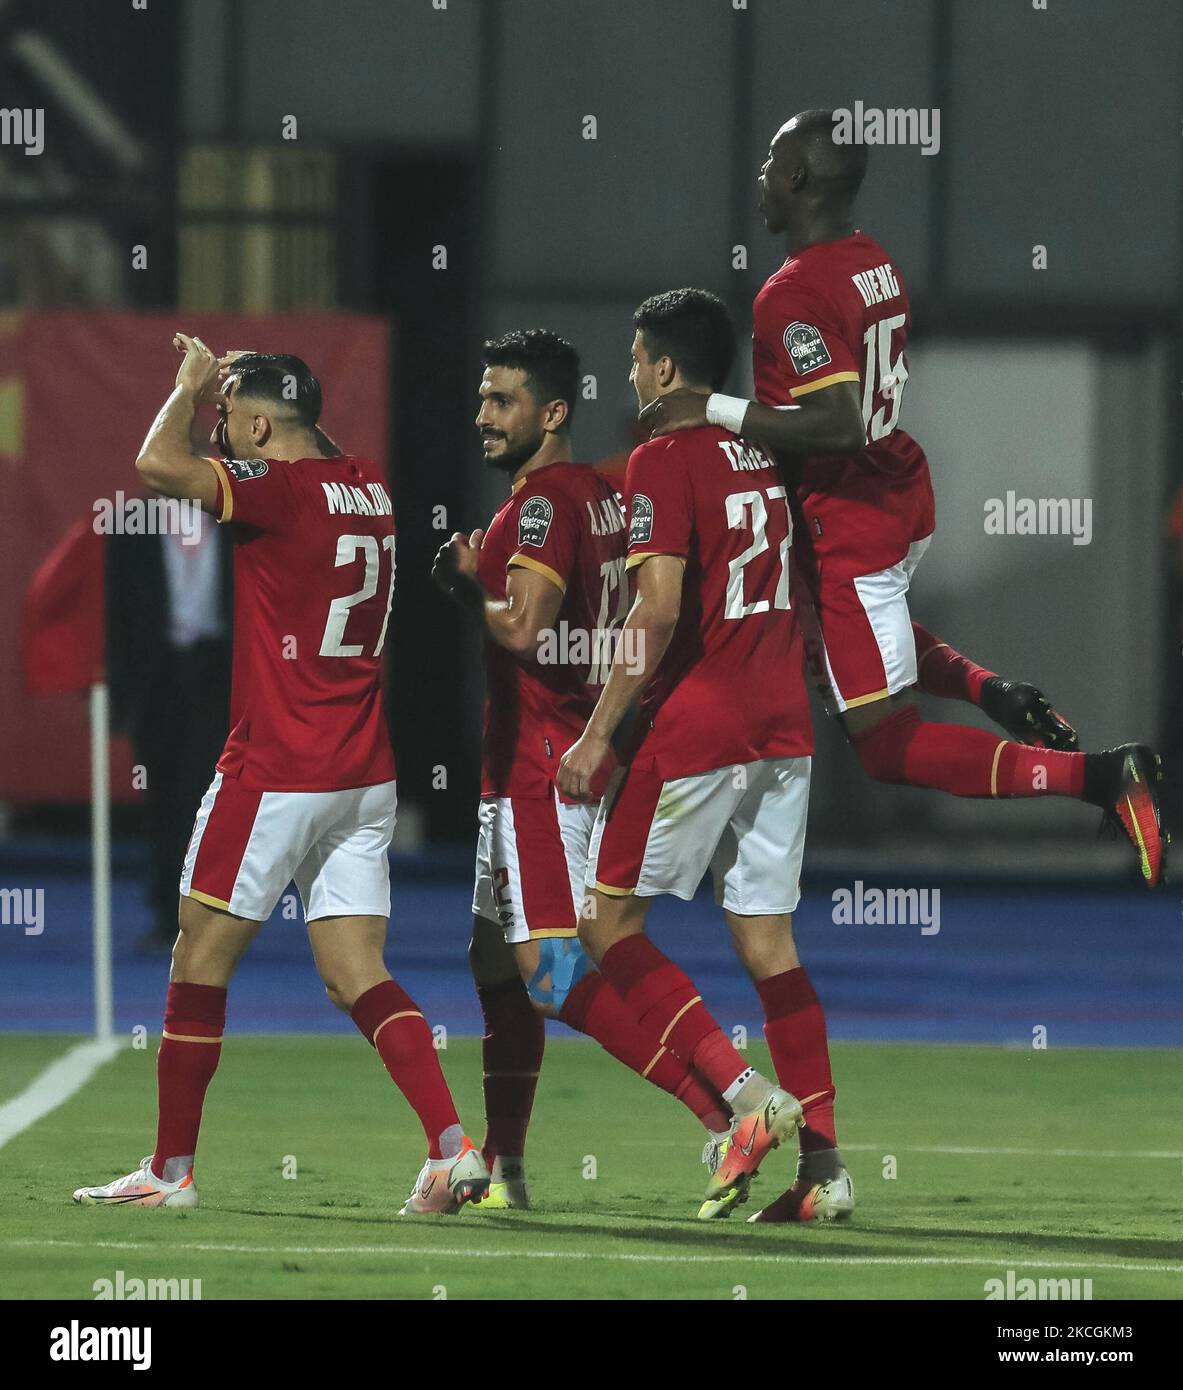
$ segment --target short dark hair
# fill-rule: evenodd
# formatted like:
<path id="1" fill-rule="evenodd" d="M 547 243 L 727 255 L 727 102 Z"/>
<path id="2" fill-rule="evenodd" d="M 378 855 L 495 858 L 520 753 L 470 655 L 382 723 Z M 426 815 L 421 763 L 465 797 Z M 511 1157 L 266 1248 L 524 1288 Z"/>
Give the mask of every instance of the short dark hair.
<path id="1" fill-rule="evenodd" d="M 316 425 L 322 410 L 322 391 L 320 383 L 303 360 L 293 355 L 250 353 L 236 359 L 231 365 L 231 375 L 238 379 L 237 393 L 287 407 L 301 425 L 310 430 Z"/>
<path id="2" fill-rule="evenodd" d="M 562 399 L 568 406 L 564 429 L 569 425 L 573 416 L 579 389 L 580 363 L 578 353 L 569 342 L 553 332 L 541 329 L 513 330 L 483 343 L 482 360 L 486 367 L 497 366 L 519 369 L 525 374 L 527 387 L 540 405 Z"/>
<path id="3" fill-rule="evenodd" d="M 832 109 L 809 109 L 793 116 L 794 133 L 807 147 L 813 177 L 837 200 L 847 203 L 853 202 L 865 177 L 868 161 L 868 148 L 863 142 L 838 142 L 835 138 L 835 126 L 839 118 Z"/>
<path id="4" fill-rule="evenodd" d="M 650 358 L 669 356 L 688 383 L 717 390 L 724 383 L 734 361 L 736 350 L 735 332 L 727 307 L 719 297 L 703 289 L 684 288 L 661 293 L 646 299 L 633 314 L 634 326 L 641 332 Z"/>

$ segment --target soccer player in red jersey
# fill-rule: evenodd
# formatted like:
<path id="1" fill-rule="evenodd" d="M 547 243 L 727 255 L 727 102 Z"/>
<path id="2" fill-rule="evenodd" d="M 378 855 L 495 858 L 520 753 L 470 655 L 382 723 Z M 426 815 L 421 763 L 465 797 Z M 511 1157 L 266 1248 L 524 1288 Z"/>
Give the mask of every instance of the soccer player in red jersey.
<path id="1" fill-rule="evenodd" d="M 700 1219 L 726 1216 L 743 1200 L 764 1156 L 802 1127 L 802 1202 L 815 1216 L 848 1216 L 854 1193 L 835 1140 L 831 1075 L 824 1016 L 794 947 L 791 915 L 798 902 L 813 740 L 790 577 L 793 528 L 785 484 L 773 459 L 760 446 L 714 425 L 642 443 L 629 458 L 625 489 L 630 515 L 628 563 L 637 588 L 616 660 L 587 727 L 560 763 L 559 787 L 572 797 L 593 798 L 597 772 L 626 713 L 639 700 L 639 729 L 629 756 L 598 807 L 586 878 L 592 910 L 584 912 L 580 934 L 605 976 L 672 1052 L 707 1078 L 733 1109 L 732 1129 L 705 1157 L 711 1171 Z M 737 952 L 760 993 L 778 1086 L 751 1068 L 720 1029 L 689 977 L 647 939 L 645 925 L 650 898 L 663 893 L 690 900 L 709 867 Z M 683 289 L 652 297 L 635 314 L 632 379 L 641 408 L 661 394 L 686 387 L 705 396 L 724 380 L 734 358 L 735 336 L 723 302 L 701 290 Z M 636 662 L 620 659 L 635 638 Z"/>
<path id="2" fill-rule="evenodd" d="M 680 1099 L 714 1136 L 725 1132 L 731 1119 L 719 1096 L 663 1045 L 655 1030 L 640 1025 L 604 977 L 590 966 L 576 936 L 594 809 L 562 797 L 555 786 L 559 759 L 582 731 L 612 661 L 611 639 L 627 608 L 624 515 L 610 485 L 591 467 L 573 462 L 570 425 L 579 383 L 579 360 L 570 343 L 544 330 L 526 330 L 484 343 L 478 426 L 487 463 L 510 477 L 510 494 L 484 531 L 454 535 L 438 554 L 433 576 L 446 592 L 472 610 L 482 625 L 487 680 L 471 962 L 486 1025 L 483 1066 L 488 1130 L 483 1151 L 491 1167 L 490 1208 L 528 1206 L 523 1155 L 549 1016 L 589 1036 L 640 1075 Z"/>
<path id="3" fill-rule="evenodd" d="M 199 1203 L 192 1170 L 204 1097 L 220 1058 L 228 985 L 240 958 L 292 879 L 300 892 L 317 967 L 333 1004 L 348 1012 L 420 1119 L 429 1154 L 403 1213 L 453 1211 L 488 1190 L 488 1171 L 480 1152 L 465 1138 L 424 1016 L 387 971 L 382 957 L 390 905 L 388 852 L 396 815 L 395 766 L 382 711 L 381 667 L 393 589 L 395 531 L 392 505 L 381 470 L 369 459 L 341 455 L 318 427 L 321 386 L 298 357 L 235 354 L 220 361 L 197 339 L 178 334 L 174 343 L 184 354 L 176 385 L 149 431 L 136 463 L 144 482 L 166 496 L 189 499 L 235 529 L 235 622 L 230 735 L 197 817 L 182 872 L 179 922 L 157 1066 L 159 1117 L 155 1151 L 132 1175 L 73 1193 L 77 1203 L 193 1207 Z M 216 434 L 224 459 L 194 456 L 188 443 L 196 411 L 212 399 L 221 415 Z"/>
<path id="4" fill-rule="evenodd" d="M 775 450 L 794 481 L 801 520 L 798 541 L 816 622 L 815 666 L 866 771 L 878 781 L 936 788 L 961 796 L 1015 798 L 1058 794 L 1098 805 L 1134 844 L 1144 881 L 1156 887 L 1164 872 L 1165 844 L 1158 809 L 1159 760 L 1149 747 L 1131 743 L 1093 755 L 1069 750 L 1076 742 L 1032 687 L 1013 687 L 961 657 L 909 622 L 907 595 L 912 573 L 931 541 L 935 520 L 928 464 L 921 447 L 898 426 L 908 373 L 905 350 L 911 320 L 907 292 L 899 268 L 883 247 L 853 226 L 851 210 L 866 167 L 866 146 L 837 142 L 833 112 L 808 110 L 791 119 L 777 132 L 759 177 L 761 207 L 769 231 L 784 234 L 789 258 L 767 281 L 755 300 L 753 359 L 757 402 L 715 394 L 708 402 L 692 394 L 658 400 L 648 418 L 661 430 L 720 423 Z M 1011 732 L 1051 747 L 1024 746 L 972 727 L 923 721 L 910 691 L 913 685 L 976 702 Z"/>

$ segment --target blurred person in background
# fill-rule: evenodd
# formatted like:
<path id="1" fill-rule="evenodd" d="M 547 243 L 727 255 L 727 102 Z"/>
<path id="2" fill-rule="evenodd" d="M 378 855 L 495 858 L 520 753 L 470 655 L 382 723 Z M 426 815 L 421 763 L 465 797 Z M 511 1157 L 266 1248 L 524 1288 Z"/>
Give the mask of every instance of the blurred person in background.
<path id="1" fill-rule="evenodd" d="M 147 892 L 153 923 L 140 939 L 142 949 L 169 949 L 176 937 L 177 885 L 196 811 L 212 776 L 228 732 L 232 643 L 232 547 L 230 535 L 204 519 L 196 534 L 119 534 L 107 537 L 106 578 L 108 668 L 114 727 L 131 738 L 138 786 L 144 795 L 149 853 Z"/>

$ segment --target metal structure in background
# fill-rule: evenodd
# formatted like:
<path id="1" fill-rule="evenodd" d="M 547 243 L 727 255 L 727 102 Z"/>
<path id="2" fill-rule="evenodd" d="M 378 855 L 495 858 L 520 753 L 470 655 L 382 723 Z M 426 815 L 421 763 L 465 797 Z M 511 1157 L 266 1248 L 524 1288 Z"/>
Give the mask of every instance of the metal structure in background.
<path id="1" fill-rule="evenodd" d="M 185 309 L 260 312 L 336 308 L 337 304 L 337 157 L 332 151 L 295 148 L 196 144 L 185 151 L 179 171 L 177 304 Z"/>

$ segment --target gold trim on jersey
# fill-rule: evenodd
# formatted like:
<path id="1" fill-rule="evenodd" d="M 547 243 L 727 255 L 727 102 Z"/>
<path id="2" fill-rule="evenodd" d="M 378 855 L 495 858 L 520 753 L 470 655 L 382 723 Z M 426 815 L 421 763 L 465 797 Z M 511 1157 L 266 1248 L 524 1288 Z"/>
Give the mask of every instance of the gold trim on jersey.
<path id="1" fill-rule="evenodd" d="M 551 929 L 529 930 L 529 939 L 568 939 L 576 937 L 578 933 L 578 928 L 565 928 L 561 929 Z"/>
<path id="2" fill-rule="evenodd" d="M 554 569 L 540 561 L 519 552 L 513 555 L 507 562 L 507 569 L 515 565 L 527 568 L 542 575 L 554 584 L 565 594 L 567 586 L 565 581 Z"/>
<path id="3" fill-rule="evenodd" d="M 890 690 L 886 687 L 878 691 L 849 700 L 845 700 L 845 709 L 851 709 L 855 708 L 884 699 L 890 695 Z"/>
<path id="4" fill-rule="evenodd" d="M 685 564 L 686 556 L 676 552 L 658 551 L 638 551 L 629 554 L 626 560 L 626 570 L 633 568 L 649 558 L 664 555 L 668 555 L 680 560 Z"/>
<path id="5" fill-rule="evenodd" d="M 219 1044 L 223 1042 L 223 1035 L 212 1037 L 189 1035 L 182 1035 L 171 1033 L 166 1029 L 161 1031 L 164 1039 L 188 1043 Z"/>
<path id="6" fill-rule="evenodd" d="M 635 888 L 626 888 L 607 885 L 597 880 L 594 885 L 595 890 L 611 896 L 632 896 L 635 892 Z"/>
<path id="7" fill-rule="evenodd" d="M 790 393 L 794 398 L 800 395 L 807 394 L 842 381 L 853 381 L 858 382 L 860 378 L 858 372 L 848 371 L 842 371 L 808 382 L 800 387 L 790 387 Z"/>
<path id="8" fill-rule="evenodd" d="M 229 902 L 201 892 L 191 888 L 188 894 L 188 896 L 206 905 L 228 911 L 230 906 Z"/>
<path id="9" fill-rule="evenodd" d="M 222 523 L 230 521 L 233 515 L 233 495 L 229 485 L 228 474 L 222 462 L 212 457 L 206 458 L 214 469 L 220 480 L 222 495 L 222 505 L 221 512 L 217 519 Z"/>

